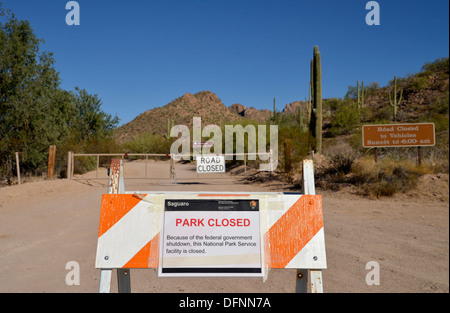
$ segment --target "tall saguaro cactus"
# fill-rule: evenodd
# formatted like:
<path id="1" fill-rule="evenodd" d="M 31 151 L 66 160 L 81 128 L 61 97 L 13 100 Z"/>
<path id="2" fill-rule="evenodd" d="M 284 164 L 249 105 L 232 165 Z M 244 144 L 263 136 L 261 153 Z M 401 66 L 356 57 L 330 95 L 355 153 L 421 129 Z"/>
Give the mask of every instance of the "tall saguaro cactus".
<path id="1" fill-rule="evenodd" d="M 277 124 L 278 124 L 278 113 L 276 109 L 276 98 L 274 98 L 273 103 L 273 114 L 272 118 L 274 123 Z"/>
<path id="2" fill-rule="evenodd" d="M 400 91 L 400 95 L 398 101 L 397 98 L 397 78 L 398 77 L 394 76 L 394 95 L 392 100 L 391 93 L 390 91 L 389 94 L 389 100 L 390 104 L 393 108 L 393 113 L 394 121 L 398 120 L 397 119 L 398 106 L 401 104 L 402 99 L 403 89 Z"/>
<path id="3" fill-rule="evenodd" d="M 312 109 L 310 123 L 310 130 L 312 134 L 316 141 L 316 152 L 321 154 L 322 150 L 322 125 L 323 121 L 322 114 L 322 84 L 321 61 L 321 57 L 318 46 L 314 46 L 314 54 L 313 58 L 311 62 L 311 78 L 312 100 Z"/>
<path id="4" fill-rule="evenodd" d="M 308 123 L 310 122 L 312 109 L 312 81 L 310 81 L 309 86 L 309 97 L 307 103 L 307 115 Z"/>

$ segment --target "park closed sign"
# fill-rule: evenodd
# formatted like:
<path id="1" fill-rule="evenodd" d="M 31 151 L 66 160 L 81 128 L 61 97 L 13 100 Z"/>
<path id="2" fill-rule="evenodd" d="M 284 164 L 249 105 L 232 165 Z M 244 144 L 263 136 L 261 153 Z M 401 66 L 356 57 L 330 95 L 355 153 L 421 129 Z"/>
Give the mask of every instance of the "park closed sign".
<path id="1" fill-rule="evenodd" d="M 196 157 L 196 163 L 197 173 L 225 173 L 225 159 L 223 155 L 200 155 Z"/>
<path id="2" fill-rule="evenodd" d="M 391 124 L 369 125 L 363 126 L 363 147 L 369 148 L 372 147 L 410 147 L 431 146 L 435 146 L 435 127 L 433 123 L 417 123 L 413 124 Z"/>
<path id="3" fill-rule="evenodd" d="M 245 276 L 263 277 L 260 226 L 259 199 L 225 199 L 175 199 L 165 200 L 163 229 L 161 235 L 160 254 L 161 260 L 159 270 L 159 276 Z"/>

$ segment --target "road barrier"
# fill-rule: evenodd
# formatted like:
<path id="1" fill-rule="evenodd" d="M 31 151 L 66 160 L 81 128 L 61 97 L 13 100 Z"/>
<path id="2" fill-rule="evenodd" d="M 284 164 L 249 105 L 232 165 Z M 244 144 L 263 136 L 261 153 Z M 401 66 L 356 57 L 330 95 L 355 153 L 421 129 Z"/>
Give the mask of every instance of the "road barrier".
<path id="1" fill-rule="evenodd" d="M 267 278 L 270 268 L 297 268 L 296 292 L 306 292 L 309 272 L 311 292 L 323 292 L 321 269 L 327 269 L 321 195 L 315 195 L 313 168 L 313 161 L 305 160 L 303 164 L 303 193 L 213 192 L 161 192 L 125 191 L 123 171 L 123 159 L 112 159 L 108 186 L 108 194 L 103 195 L 101 204 L 96 261 L 96 268 L 101 269 L 99 292 L 110 292 L 112 270 L 117 268 L 119 292 L 131 292 L 130 268 L 157 268 L 159 277 L 172 276 L 254 276 Z"/>

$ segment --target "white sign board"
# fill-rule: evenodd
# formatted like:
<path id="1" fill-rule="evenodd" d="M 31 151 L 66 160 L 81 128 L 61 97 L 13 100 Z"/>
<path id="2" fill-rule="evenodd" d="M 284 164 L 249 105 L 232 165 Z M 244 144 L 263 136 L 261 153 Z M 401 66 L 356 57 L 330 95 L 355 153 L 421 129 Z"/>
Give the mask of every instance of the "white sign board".
<path id="1" fill-rule="evenodd" d="M 261 245 L 259 203 L 259 199 L 179 199 L 169 200 L 165 200 L 164 220 L 160 240 L 160 253 L 159 276 L 240 276 L 263 277 Z"/>
<path id="2" fill-rule="evenodd" d="M 196 147 L 210 147 L 208 148 L 214 147 L 214 142 L 212 141 L 202 141 L 200 142 L 194 141 L 193 144 L 194 149 Z"/>
<path id="3" fill-rule="evenodd" d="M 223 155 L 219 156 L 209 155 L 200 155 L 196 157 L 196 163 L 197 173 L 225 173 L 225 159 Z"/>

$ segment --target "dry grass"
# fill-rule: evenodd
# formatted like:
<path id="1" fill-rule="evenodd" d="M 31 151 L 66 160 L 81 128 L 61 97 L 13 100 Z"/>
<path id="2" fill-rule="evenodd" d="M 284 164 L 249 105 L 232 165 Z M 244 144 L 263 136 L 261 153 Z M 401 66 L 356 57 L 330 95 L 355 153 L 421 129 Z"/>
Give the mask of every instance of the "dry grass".
<path id="1" fill-rule="evenodd" d="M 373 198 L 388 197 L 400 192 L 404 193 L 414 189 L 417 185 L 419 178 L 427 174 L 431 174 L 442 173 L 444 160 L 439 159 L 440 162 L 433 158 L 429 158 L 424 161 L 421 166 L 417 166 L 415 159 L 410 157 L 404 158 L 390 157 L 386 155 L 381 160 L 376 163 L 372 157 L 361 157 L 361 153 L 356 150 L 346 140 L 337 140 L 334 144 L 327 147 L 324 151 L 324 155 L 317 156 L 315 159 L 316 171 L 316 184 L 320 187 L 327 189 L 336 191 L 340 190 L 344 187 L 353 186 L 359 195 L 366 196 Z"/>
<path id="2" fill-rule="evenodd" d="M 415 161 L 409 160 L 404 160 L 398 161 L 390 159 L 385 159 L 375 163 L 373 159 L 366 158 L 362 158 L 354 162 L 350 175 L 347 177 L 347 181 L 358 187 L 359 192 L 361 195 L 379 198 L 383 196 L 392 196 L 396 193 L 401 192 L 406 192 L 416 187 L 418 178 L 426 174 L 430 174 L 434 173 L 432 165 L 426 163 L 421 166 L 416 165 Z"/>

